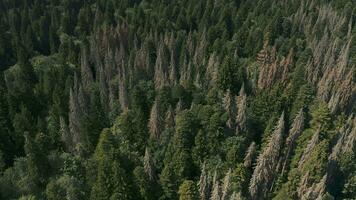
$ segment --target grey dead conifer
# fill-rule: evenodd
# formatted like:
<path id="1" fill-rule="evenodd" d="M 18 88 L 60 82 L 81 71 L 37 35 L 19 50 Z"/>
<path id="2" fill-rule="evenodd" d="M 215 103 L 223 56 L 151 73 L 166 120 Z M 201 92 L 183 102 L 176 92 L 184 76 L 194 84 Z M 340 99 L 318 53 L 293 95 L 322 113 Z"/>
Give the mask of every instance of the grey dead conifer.
<path id="1" fill-rule="evenodd" d="M 175 116 L 174 112 L 171 105 L 170 107 L 169 105 L 169 107 L 166 113 L 165 122 L 165 128 L 170 128 L 174 127 L 175 123 Z"/>
<path id="2" fill-rule="evenodd" d="M 327 171 L 328 176 L 327 179 L 327 184 L 329 185 L 333 185 L 336 177 L 335 178 L 335 173 L 338 168 L 338 165 L 342 156 L 348 153 L 353 151 L 356 140 L 356 119 L 351 115 L 346 122 L 338 131 L 339 138 L 338 139 L 335 145 L 332 149 L 332 151 L 328 158 Z"/>
<path id="3" fill-rule="evenodd" d="M 196 70 L 196 75 L 194 79 L 194 85 L 198 88 L 202 88 L 203 84 L 202 76 L 200 72 L 200 70 L 198 70 L 197 72 Z"/>
<path id="4" fill-rule="evenodd" d="M 123 111 L 127 111 L 128 109 L 128 98 L 127 91 L 124 80 L 120 80 L 119 83 L 119 100 L 121 107 L 121 108 Z"/>
<path id="5" fill-rule="evenodd" d="M 297 188 L 297 193 L 299 198 L 305 194 L 308 188 L 309 180 L 309 173 L 311 172 L 307 171 L 301 178 L 301 179 L 299 183 L 298 190 Z"/>
<path id="6" fill-rule="evenodd" d="M 283 160 L 282 171 L 281 173 L 283 177 L 283 175 L 287 165 L 287 163 L 291 155 L 294 150 L 295 145 L 297 140 L 301 134 L 304 128 L 304 113 L 302 109 L 300 109 L 299 113 L 298 113 L 293 122 L 292 127 L 289 132 L 289 135 L 286 141 L 286 151 Z"/>
<path id="7" fill-rule="evenodd" d="M 258 80 L 257 85 L 259 89 L 269 88 L 273 83 L 279 73 L 278 68 L 279 70 L 279 63 L 277 62 L 276 51 L 276 46 L 274 46 L 271 50 L 268 46 L 268 39 L 267 42 L 266 40 L 262 49 L 257 56 L 257 63 L 259 64 L 260 68 Z"/>
<path id="8" fill-rule="evenodd" d="M 69 129 L 72 140 L 72 148 L 70 149 L 77 150 L 81 150 L 77 148 L 80 148 L 89 144 L 87 133 L 86 133 L 83 125 L 83 121 L 87 119 L 87 104 L 85 95 L 80 83 L 78 84 L 74 84 L 74 87 L 70 89 L 69 102 Z"/>
<path id="9" fill-rule="evenodd" d="M 80 108 L 77 97 L 77 92 L 74 91 L 72 87 L 70 90 L 69 101 L 69 128 L 72 139 L 73 145 L 75 145 L 81 142 L 80 131 L 81 133 L 81 119 L 80 121 L 81 113 Z"/>
<path id="10" fill-rule="evenodd" d="M 171 52 L 170 65 L 170 69 L 169 76 L 170 84 L 172 85 L 176 85 L 178 82 L 178 76 L 176 60 L 175 56 L 175 52 L 173 49 Z"/>
<path id="11" fill-rule="evenodd" d="M 205 74 L 205 82 L 204 86 L 211 86 L 215 85 L 216 81 L 217 81 L 218 73 L 218 67 L 219 63 L 218 58 L 215 53 L 211 54 L 208 60 L 207 67 Z"/>
<path id="12" fill-rule="evenodd" d="M 92 72 L 90 67 L 89 58 L 89 52 L 88 48 L 86 44 L 83 44 L 81 50 L 81 71 L 81 78 L 82 84 L 85 90 L 89 92 L 90 88 L 91 85 L 94 81 Z"/>
<path id="13" fill-rule="evenodd" d="M 226 124 L 228 128 L 233 128 L 235 124 L 235 119 L 234 121 L 236 114 L 236 107 L 235 98 L 229 88 L 225 93 L 224 96 L 223 100 L 223 104 L 224 108 L 228 115 L 228 122 L 227 120 Z"/>
<path id="14" fill-rule="evenodd" d="M 308 185 L 308 174 L 306 177 L 307 179 L 304 179 L 302 183 L 303 184 L 302 186 L 303 190 L 300 190 L 298 194 L 300 199 L 303 200 L 321 200 L 325 199 L 323 198 L 325 194 L 326 190 L 327 174 L 323 176 L 323 178 L 318 182 L 320 183 L 313 183 L 309 188 Z"/>
<path id="15" fill-rule="evenodd" d="M 350 133 L 348 135 L 346 141 L 345 139 L 345 144 L 344 144 L 342 153 L 348 152 L 353 150 L 356 144 L 356 118 L 354 116 L 350 116 L 350 123 L 352 127 L 352 129 Z"/>
<path id="16" fill-rule="evenodd" d="M 110 100 L 109 89 L 109 87 L 106 81 L 106 78 L 105 73 L 103 67 L 104 66 L 99 65 L 98 67 L 99 79 L 100 95 L 100 99 L 101 105 L 103 105 L 104 110 L 108 113 L 111 108 L 112 108 Z"/>
<path id="17" fill-rule="evenodd" d="M 316 198 L 316 200 L 324 200 L 324 197 L 326 192 L 327 180 L 328 174 L 325 174 L 318 184 L 316 186 L 313 192 L 315 194 Z"/>
<path id="18" fill-rule="evenodd" d="M 244 87 L 244 84 L 242 84 L 242 86 L 240 90 L 238 98 L 236 100 L 237 106 L 237 110 L 236 125 L 237 123 L 236 132 L 238 134 L 242 132 L 242 131 L 246 131 L 247 113 L 246 108 L 247 110 L 247 98 Z"/>
<path id="19" fill-rule="evenodd" d="M 263 199 L 268 191 L 275 176 L 277 166 L 279 158 L 281 148 L 282 144 L 282 135 L 284 131 L 284 114 L 283 112 L 272 135 L 266 149 L 259 155 L 258 160 L 251 179 L 249 189 L 250 195 L 252 200 Z"/>
<path id="20" fill-rule="evenodd" d="M 349 106 L 352 105 L 352 104 L 354 96 L 356 96 L 356 87 L 354 83 L 353 82 L 353 71 L 353 67 L 346 76 L 339 87 L 338 87 L 337 91 L 334 92 L 330 99 L 328 103 L 328 107 L 329 107 L 332 113 L 334 113 L 339 110 L 344 110 L 351 107 Z"/>
<path id="21" fill-rule="evenodd" d="M 256 151 L 256 146 L 255 142 L 252 142 L 249 147 L 247 151 L 246 155 L 244 159 L 244 165 L 246 168 L 250 168 L 252 165 L 252 163 L 255 157 Z"/>
<path id="22" fill-rule="evenodd" d="M 221 200 L 229 200 L 231 195 L 231 169 L 229 169 L 224 178 L 222 188 L 222 196 Z"/>
<path id="23" fill-rule="evenodd" d="M 145 149 L 144 164 L 144 170 L 145 172 L 148 176 L 150 181 L 152 181 L 156 179 L 156 177 L 154 165 L 153 159 L 149 152 L 148 148 Z"/>
<path id="24" fill-rule="evenodd" d="M 71 138 L 69 127 L 68 129 L 67 123 L 66 123 L 64 118 L 61 115 L 60 120 L 60 128 L 59 133 L 60 131 L 61 140 L 64 144 L 66 149 L 70 152 L 73 151 L 72 136 Z"/>
<path id="25" fill-rule="evenodd" d="M 80 111 L 81 111 L 82 116 L 80 117 L 85 118 L 88 113 L 89 108 L 88 107 L 89 104 L 87 92 L 83 90 L 85 89 L 83 87 L 80 83 L 78 90 L 77 95 L 78 93 L 77 99 Z"/>
<path id="26" fill-rule="evenodd" d="M 210 198 L 210 200 L 221 200 L 221 193 L 220 186 L 220 182 L 217 176 L 217 172 L 215 171 L 213 179 L 213 186 Z"/>
<path id="27" fill-rule="evenodd" d="M 241 192 L 233 192 L 233 193 L 230 198 L 230 200 L 245 200 L 245 198 L 243 198 Z"/>
<path id="28" fill-rule="evenodd" d="M 353 123 L 355 123 L 356 121 L 350 116 L 346 123 L 342 126 L 338 132 L 339 132 L 339 138 L 335 146 L 333 147 L 332 152 L 329 156 L 329 161 L 333 160 L 335 161 L 339 159 L 340 154 L 342 154 L 352 150 L 353 145 L 348 145 L 348 143 L 352 143 L 351 144 L 355 142 L 355 127 L 353 127 Z M 352 136 L 353 134 L 353 138 Z"/>
<path id="29" fill-rule="evenodd" d="M 206 168 L 206 164 L 204 163 L 201 170 L 200 178 L 198 183 L 199 191 L 200 200 L 208 200 L 209 198 L 210 182 L 209 184 L 208 174 Z"/>
<path id="30" fill-rule="evenodd" d="M 169 78 L 167 73 L 168 67 L 168 63 L 166 57 L 165 46 L 163 42 L 161 42 L 159 46 L 157 51 L 158 51 L 157 55 L 156 62 L 154 70 L 154 79 L 155 87 L 157 88 L 161 88 L 166 85 L 167 85 L 168 81 L 168 77 Z"/>
<path id="31" fill-rule="evenodd" d="M 149 121 L 149 125 L 148 123 L 149 128 L 150 136 L 154 138 L 159 138 L 161 133 L 161 126 L 162 120 L 160 116 L 160 112 L 158 102 L 158 100 L 156 100 L 153 105 L 151 109 Z"/>
<path id="32" fill-rule="evenodd" d="M 198 66 L 199 65 L 203 63 L 204 58 L 206 51 L 207 42 L 206 37 L 207 37 L 206 30 L 205 28 L 202 34 L 199 41 L 195 49 L 194 55 L 193 58 L 194 65 Z"/>

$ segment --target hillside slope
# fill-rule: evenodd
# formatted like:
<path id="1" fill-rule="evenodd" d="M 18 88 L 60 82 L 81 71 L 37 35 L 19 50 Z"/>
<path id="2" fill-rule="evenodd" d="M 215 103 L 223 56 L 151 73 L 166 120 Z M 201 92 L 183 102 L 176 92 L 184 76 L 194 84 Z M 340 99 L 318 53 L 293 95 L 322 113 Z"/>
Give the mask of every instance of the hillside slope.
<path id="1" fill-rule="evenodd" d="M 324 199 L 356 199 L 356 83 L 356 2 L 352 0 L 315 0 L 309 1 L 287 0 L 174 0 L 120 0 L 1 0 L 0 8 L 0 199 L 47 200 L 99 200 L 178 199 L 182 200 L 301 199 L 305 200 Z"/>

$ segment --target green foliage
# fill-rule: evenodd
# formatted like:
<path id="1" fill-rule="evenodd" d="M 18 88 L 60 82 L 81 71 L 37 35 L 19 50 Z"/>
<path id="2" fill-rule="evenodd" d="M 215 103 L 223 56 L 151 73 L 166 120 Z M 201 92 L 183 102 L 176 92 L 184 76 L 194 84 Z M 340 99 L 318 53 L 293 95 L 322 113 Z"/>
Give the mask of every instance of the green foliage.
<path id="1" fill-rule="evenodd" d="M 28 173 L 30 181 L 33 182 L 34 187 L 33 190 L 37 190 L 38 188 L 37 187 L 41 188 L 45 186 L 48 178 L 48 175 L 50 171 L 50 167 L 46 156 L 48 151 L 48 149 L 47 148 L 49 144 L 48 137 L 42 133 L 37 134 L 34 139 L 29 135 L 26 132 L 25 139 L 25 143 L 24 147 L 25 149 L 28 168 Z"/>
<path id="2" fill-rule="evenodd" d="M 244 150 L 247 148 L 244 146 L 245 142 L 244 139 L 242 137 L 238 137 L 234 136 L 235 137 L 230 137 L 226 139 L 226 141 L 222 144 L 224 148 L 223 150 L 226 156 L 226 163 L 230 168 L 235 167 L 237 163 L 241 163 L 242 161 L 242 159 L 245 153 Z"/>
<path id="3" fill-rule="evenodd" d="M 186 179 L 193 177 L 195 169 L 191 154 L 191 150 L 193 143 L 195 134 L 196 126 L 197 126 L 193 115 L 188 111 L 184 111 L 178 115 L 176 119 L 176 126 L 175 133 L 170 144 L 169 145 L 166 157 L 164 161 L 165 166 L 164 167 L 160 179 L 164 192 L 167 198 L 175 198 L 177 194 L 175 192 L 180 184 Z"/>
<path id="4" fill-rule="evenodd" d="M 138 166 L 140 167 L 136 167 L 133 172 L 135 179 L 135 184 L 138 186 L 140 194 L 143 199 L 150 200 L 158 199 L 161 194 L 161 192 L 159 186 L 156 181 L 157 180 L 150 180 L 148 176 L 145 172 L 143 168 L 144 167 Z"/>
<path id="5" fill-rule="evenodd" d="M 90 199 L 135 199 L 136 193 L 133 188 L 133 181 L 130 177 L 130 173 L 124 168 L 127 164 L 121 163 L 126 160 L 126 155 L 122 155 L 120 151 L 116 146 L 117 142 L 115 137 L 109 129 L 104 129 L 100 136 L 99 142 L 95 152 L 95 159 L 97 163 L 97 171 L 96 180 L 91 190 Z"/>
<path id="6" fill-rule="evenodd" d="M 236 168 L 232 171 L 231 180 L 231 185 L 232 191 L 238 192 L 242 192 L 244 195 L 247 191 L 246 190 L 245 184 L 248 184 L 249 178 L 249 173 L 245 166 L 241 165 L 243 164 L 238 164 Z"/>
<path id="7" fill-rule="evenodd" d="M 355 195 L 356 183 L 355 185 L 356 181 L 356 175 L 352 175 L 352 176 L 349 177 L 351 178 L 348 178 L 344 186 L 344 188 L 342 192 L 344 197 L 346 198 L 344 199 L 346 199 L 350 198 L 349 199 L 353 198 L 356 194 Z"/>
<path id="8" fill-rule="evenodd" d="M 231 198 L 249 197 L 253 184 L 249 181 L 257 161 L 248 147 L 253 142 L 258 152 L 264 151 L 278 117 L 284 111 L 285 125 L 279 155 L 273 162 L 277 164 L 272 188 L 265 188 L 267 199 L 300 199 L 298 192 L 303 177 L 309 173 L 308 187 L 317 184 L 324 175 L 329 174 L 322 199 L 352 199 L 355 195 L 355 167 L 354 135 L 348 137 L 347 151 L 338 154 L 336 160 L 330 160 L 342 131 L 354 132 L 355 124 L 346 122 L 350 116 L 354 121 L 355 105 L 355 10 L 353 0 L 321 1 L 235 0 L 214 1 L 182 0 L 143 1 L 139 0 L 63 0 L 42 1 L 34 0 L 1 0 L 0 5 L 0 199 L 112 199 L 174 199 L 199 199 L 203 193 L 211 194 L 213 185 L 220 181 L 217 193 L 231 194 Z M 305 114 L 304 130 L 294 145 L 287 141 L 291 133 L 291 123 L 301 109 Z M 225 112 L 223 95 L 229 90 L 231 94 L 230 102 L 235 102 L 236 112 Z M 224 180 L 223 176 L 231 168 L 230 181 Z M 238 94 L 243 84 L 247 97 Z M 289 156 L 285 154 L 291 146 L 293 150 Z M 240 121 L 247 121 L 241 131 Z M 316 132 L 318 139 L 310 144 Z M 260 87 L 260 82 L 265 82 L 268 87 Z M 151 138 L 153 132 L 160 136 Z"/>
<path id="9" fill-rule="evenodd" d="M 298 198 L 297 191 L 296 191 L 300 183 L 300 177 L 298 172 L 297 169 L 294 169 L 290 171 L 287 182 L 284 183 L 281 188 L 273 199 L 278 200 L 290 200 Z"/>
<path id="10" fill-rule="evenodd" d="M 233 58 L 229 56 L 226 56 L 223 61 L 222 65 L 219 69 L 218 78 L 218 83 L 217 83 L 220 89 L 224 91 L 228 89 L 237 93 L 238 91 L 245 79 L 245 75 L 242 67 L 238 65 L 238 60 Z"/>
<path id="11" fill-rule="evenodd" d="M 189 180 L 185 180 L 180 186 L 178 191 L 179 197 L 180 200 L 194 200 L 199 198 L 198 192 L 196 186 L 196 185 L 193 181 Z"/>
<path id="12" fill-rule="evenodd" d="M 148 120 L 144 117 L 142 112 L 138 111 L 133 111 L 131 110 L 127 112 L 124 112 L 118 117 L 116 122 L 113 127 L 113 131 L 116 132 L 122 136 L 125 140 L 130 141 L 131 145 L 135 148 L 136 148 L 142 152 L 143 152 L 144 144 L 146 143 L 148 136 L 147 124 L 144 122 Z"/>
<path id="13" fill-rule="evenodd" d="M 324 174 L 325 172 L 328 156 L 328 141 L 322 141 L 314 148 L 309 158 L 304 165 L 302 171 L 304 173 L 309 172 L 312 180 L 320 180 Z M 316 166 L 315 163 L 319 163 Z"/>
<path id="14" fill-rule="evenodd" d="M 59 200 L 64 198 L 69 199 L 86 199 L 85 196 L 86 193 L 85 188 L 81 182 L 77 179 L 75 177 L 67 176 L 69 175 L 65 175 L 60 177 L 56 180 L 53 180 L 48 183 L 46 189 L 46 195 L 47 199 L 52 200 Z"/>

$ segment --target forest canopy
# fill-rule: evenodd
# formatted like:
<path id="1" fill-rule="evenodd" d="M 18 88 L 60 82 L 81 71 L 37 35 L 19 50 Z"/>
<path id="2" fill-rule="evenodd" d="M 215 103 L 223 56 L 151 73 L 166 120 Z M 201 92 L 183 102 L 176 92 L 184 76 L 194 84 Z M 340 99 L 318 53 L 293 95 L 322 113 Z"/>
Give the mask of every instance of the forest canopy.
<path id="1" fill-rule="evenodd" d="M 0 0 L 0 199 L 9 200 L 211 200 L 303 200 L 356 199 L 356 69 L 356 2 L 352 0 L 205 0 L 9 0 Z"/>

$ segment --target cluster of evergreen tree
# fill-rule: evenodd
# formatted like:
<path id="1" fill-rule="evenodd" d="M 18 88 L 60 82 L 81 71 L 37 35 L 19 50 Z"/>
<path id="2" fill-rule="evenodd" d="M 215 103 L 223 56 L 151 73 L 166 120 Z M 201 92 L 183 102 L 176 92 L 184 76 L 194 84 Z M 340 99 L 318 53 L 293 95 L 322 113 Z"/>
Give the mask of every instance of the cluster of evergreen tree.
<path id="1" fill-rule="evenodd" d="M 306 1 L 284 0 L 120 0 L 0 0 L 0 199 L 39 200 L 136 200 L 140 199 L 221 200 L 300 199 L 305 200 L 356 199 L 356 68 L 356 5 L 354 0 L 318 0 Z"/>

